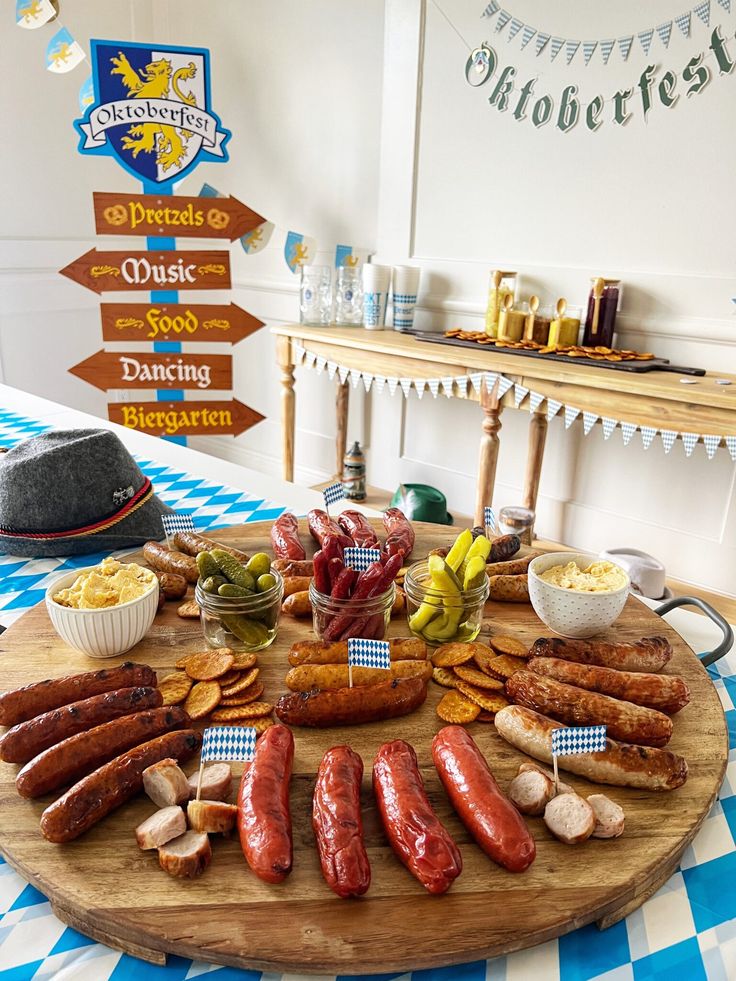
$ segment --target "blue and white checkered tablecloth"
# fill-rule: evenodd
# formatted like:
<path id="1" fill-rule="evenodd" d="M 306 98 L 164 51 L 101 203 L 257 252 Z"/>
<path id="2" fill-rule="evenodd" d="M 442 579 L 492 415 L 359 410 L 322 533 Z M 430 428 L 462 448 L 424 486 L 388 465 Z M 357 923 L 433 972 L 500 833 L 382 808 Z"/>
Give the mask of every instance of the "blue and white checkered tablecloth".
<path id="1" fill-rule="evenodd" d="M 504 957 L 443 969 L 417 971 L 410 975 L 384 975 L 381 980 L 401 977 L 416 981 L 649 981 L 659 979 L 733 981 L 736 975 L 736 657 L 733 652 L 709 670 L 724 706 L 730 734 L 730 761 L 721 794 L 695 841 L 685 852 L 680 867 L 663 888 L 637 911 L 603 933 L 592 925 L 526 951 Z M 211 974 L 219 981 L 279 981 L 278 975 L 220 967 L 172 956 L 165 967 L 153 966 L 100 944 L 63 925 L 54 915 L 45 897 L 18 875 L 0 857 L 0 981 L 178 981 Z M 139 462 L 162 499 L 179 510 L 191 513 L 198 528 L 275 518 L 284 508 L 218 484 L 144 460 Z M 0 622 L 7 625 L 43 598 L 45 580 L 57 571 L 98 560 L 89 556 L 74 560 L 26 560 L 0 555 Z M 8 446 L 50 428 L 0 409 L 0 445 Z"/>

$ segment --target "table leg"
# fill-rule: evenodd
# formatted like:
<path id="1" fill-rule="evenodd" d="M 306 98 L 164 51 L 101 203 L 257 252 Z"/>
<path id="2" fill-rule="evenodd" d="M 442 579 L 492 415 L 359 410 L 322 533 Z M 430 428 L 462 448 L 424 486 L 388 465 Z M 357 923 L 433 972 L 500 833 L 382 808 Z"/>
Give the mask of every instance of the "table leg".
<path id="1" fill-rule="evenodd" d="M 291 339 L 280 335 L 277 339 L 277 362 L 281 370 L 281 383 L 283 387 L 281 412 L 282 430 L 282 469 L 284 480 L 293 481 L 294 473 L 295 400 L 294 385 L 294 364 L 291 351 Z"/>
<path id="2" fill-rule="evenodd" d="M 523 500 L 523 506 L 532 510 L 536 510 L 536 505 L 540 481 L 548 424 L 545 411 L 540 407 L 531 415 L 529 429 L 527 464 L 524 483 Z"/>
<path id="3" fill-rule="evenodd" d="M 349 400 L 349 381 L 341 382 L 337 379 L 336 409 L 336 468 L 335 472 L 338 479 L 342 479 L 343 461 L 347 447 L 347 435 Z"/>
<path id="4" fill-rule="evenodd" d="M 476 526 L 484 526 L 484 507 L 492 502 L 499 448 L 500 444 L 498 434 L 501 428 L 500 415 L 502 407 L 499 397 L 497 381 L 489 393 L 484 382 L 481 391 L 480 400 L 483 413 L 482 432 L 480 447 L 475 515 L 474 522 Z"/>

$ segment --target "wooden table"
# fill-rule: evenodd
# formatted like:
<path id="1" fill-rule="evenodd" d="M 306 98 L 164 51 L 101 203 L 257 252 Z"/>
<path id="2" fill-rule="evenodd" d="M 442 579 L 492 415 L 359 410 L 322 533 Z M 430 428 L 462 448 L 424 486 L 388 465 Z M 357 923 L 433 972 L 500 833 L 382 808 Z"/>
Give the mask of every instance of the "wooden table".
<path id="1" fill-rule="evenodd" d="M 736 376 L 718 375 L 734 382 L 729 386 L 716 385 L 713 373 L 705 376 L 693 385 L 682 385 L 677 374 L 662 372 L 640 374 L 503 353 L 479 347 L 477 351 L 467 348 L 430 344 L 394 330 L 368 331 L 361 328 L 315 327 L 291 323 L 271 328 L 277 339 L 277 360 L 282 373 L 283 476 L 293 481 L 295 416 L 294 368 L 296 364 L 294 344 L 345 367 L 391 377 L 423 379 L 481 371 L 500 372 L 513 381 L 553 399 L 599 415 L 647 426 L 701 434 L 736 435 Z M 456 396 L 481 401 L 482 414 L 475 523 L 483 524 L 483 508 L 492 501 L 499 446 L 502 408 L 514 407 L 513 388 L 500 398 L 497 383 L 490 392 L 483 386 L 479 398 L 471 385 L 454 385 Z M 534 510 L 540 482 L 547 428 L 546 408 L 541 407 L 530 415 L 527 463 L 522 504 Z M 336 474 L 341 473 L 346 446 L 349 382 L 337 380 L 336 409 L 337 413 Z"/>

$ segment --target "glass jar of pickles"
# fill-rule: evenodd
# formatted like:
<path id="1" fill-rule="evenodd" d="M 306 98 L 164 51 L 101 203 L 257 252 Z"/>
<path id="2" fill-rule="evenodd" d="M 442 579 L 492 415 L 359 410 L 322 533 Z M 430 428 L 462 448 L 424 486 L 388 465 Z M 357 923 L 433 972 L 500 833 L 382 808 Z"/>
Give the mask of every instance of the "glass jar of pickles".
<path id="1" fill-rule="evenodd" d="M 499 317 L 502 310 L 505 297 L 510 296 L 512 305 L 515 296 L 517 273 L 510 271 L 495 270 L 491 272 L 485 323 L 485 333 L 494 338 L 498 336 L 498 327 Z"/>
<path id="2" fill-rule="evenodd" d="M 620 303 L 622 289 L 620 280 L 595 277 L 591 281 L 591 289 L 589 294 L 583 342 L 584 346 L 591 347 L 601 346 L 613 347 L 616 316 Z"/>

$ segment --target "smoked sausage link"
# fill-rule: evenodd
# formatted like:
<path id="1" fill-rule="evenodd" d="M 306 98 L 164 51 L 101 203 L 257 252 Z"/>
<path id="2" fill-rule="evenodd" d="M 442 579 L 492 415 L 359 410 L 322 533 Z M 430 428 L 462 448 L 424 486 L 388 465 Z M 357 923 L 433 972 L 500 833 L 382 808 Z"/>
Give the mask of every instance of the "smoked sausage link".
<path id="1" fill-rule="evenodd" d="M 398 678 L 375 685 L 349 687 L 340 689 L 299 692 L 281 696 L 276 705 L 275 712 L 279 719 L 286 724 L 313 727 L 326 727 L 344 725 L 353 725 L 395 718 L 411 713 L 427 699 L 427 682 L 419 676 L 406 678 Z"/>
<path id="2" fill-rule="evenodd" d="M 311 535 L 318 543 L 320 548 L 324 548 L 325 540 L 329 537 L 335 537 L 339 543 L 341 556 L 343 548 L 353 547 L 355 543 L 349 535 L 345 534 L 335 520 L 325 511 L 321 509 L 313 509 L 307 513 L 308 527 Z"/>
<path id="3" fill-rule="evenodd" d="M 364 514 L 356 510 L 347 509 L 337 516 L 337 522 L 339 526 L 354 542 L 357 547 L 361 547 L 375 549 L 379 549 L 379 542 L 375 531 Z"/>
<path id="4" fill-rule="evenodd" d="M 399 508 L 387 508 L 383 515 L 383 521 L 387 534 L 382 551 L 384 558 L 389 558 L 395 554 L 401 553 L 404 560 L 409 557 L 413 549 L 415 541 L 415 532 L 409 520 Z"/>
<path id="5" fill-rule="evenodd" d="M 25 765 L 16 778 L 16 788 L 22 797 L 35 798 L 75 782 L 127 750 L 172 730 L 185 728 L 190 725 L 189 716 L 182 708 L 172 706 L 139 712 L 116 719 L 69 737 L 41 753 Z"/>
<path id="6" fill-rule="evenodd" d="M 153 570 L 166 573 L 171 573 L 182 577 L 192 584 L 198 582 L 199 572 L 195 558 L 184 553 L 170 550 L 166 545 L 155 541 L 149 541 L 144 544 L 143 550 L 144 558 Z"/>
<path id="7" fill-rule="evenodd" d="M 246 564 L 250 557 L 241 550 L 189 531 L 177 531 L 173 537 L 173 543 L 178 550 L 196 558 L 200 552 L 219 549 L 232 555 L 242 564 Z"/>
<path id="8" fill-rule="evenodd" d="M 380 746 L 373 767 L 373 786 L 379 812 L 386 835 L 397 857 L 431 894 L 445 893 L 462 871 L 462 857 L 455 843 L 436 815 L 426 793 L 413 747 L 401 739 Z"/>
<path id="9" fill-rule="evenodd" d="M 341 898 L 363 895 L 369 888 L 371 877 L 370 866 L 364 843 L 360 796 L 363 767 L 361 758 L 348 746 L 333 747 L 325 753 L 319 768 L 314 792 L 312 822 L 318 848 L 323 876 L 331 889 Z"/>
<path id="10" fill-rule="evenodd" d="M 46 680 L 0 694 L 0 725 L 12 726 L 30 719 L 40 714 L 76 701 L 121 688 L 156 685 L 156 673 L 150 666 L 126 662 L 119 667 Z"/>
<path id="11" fill-rule="evenodd" d="M 78 782 L 42 813 L 41 830 L 47 840 L 58 843 L 74 840 L 111 812 L 141 791 L 143 787 L 143 770 L 162 759 L 173 758 L 181 763 L 191 758 L 201 747 L 201 733 L 190 729 L 170 732 L 144 743 L 115 758 Z"/>
<path id="12" fill-rule="evenodd" d="M 522 872 L 530 866 L 536 855 L 535 843 L 522 816 L 500 789 L 490 770 L 486 761 L 471 736 L 461 726 L 446 726 L 436 734 L 432 743 L 433 759 L 443 785 L 457 814 L 478 845 L 492 860 L 512 872 Z"/>
<path id="13" fill-rule="evenodd" d="M 555 657 L 579 663 L 635 672 L 660 672 L 672 657 L 672 648 L 666 637 L 654 636 L 630 643 L 613 643 L 591 640 L 577 640 L 558 638 L 540 638 L 532 645 L 530 656 Z"/>
<path id="14" fill-rule="evenodd" d="M 274 521 L 271 528 L 271 539 L 274 556 L 278 559 L 305 560 L 306 552 L 299 538 L 299 532 L 298 519 L 291 513 L 285 512 Z"/>
<path id="15" fill-rule="evenodd" d="M 291 818 L 289 803 L 289 787 L 294 751 L 294 740 L 291 731 L 283 725 L 274 725 L 257 740 L 253 763 L 243 772 L 238 795 L 238 828 L 241 846 L 248 865 L 259 878 L 270 883 L 280 883 L 291 872 L 293 855 Z"/>
<path id="16" fill-rule="evenodd" d="M 122 716 L 162 705 L 163 697 L 158 688 L 148 687 L 120 689 L 78 701 L 43 714 L 13 727 L 0 739 L 0 759 L 13 763 L 24 764 L 50 747 L 73 735 Z"/>

